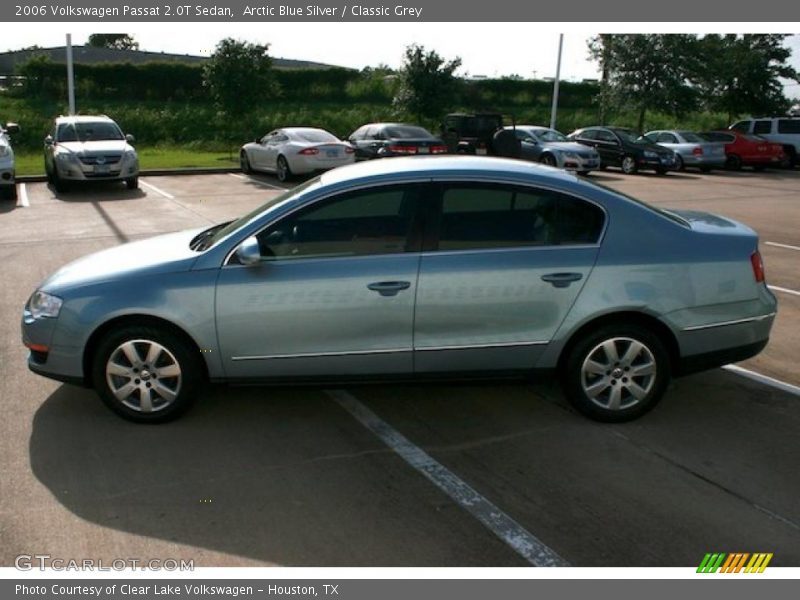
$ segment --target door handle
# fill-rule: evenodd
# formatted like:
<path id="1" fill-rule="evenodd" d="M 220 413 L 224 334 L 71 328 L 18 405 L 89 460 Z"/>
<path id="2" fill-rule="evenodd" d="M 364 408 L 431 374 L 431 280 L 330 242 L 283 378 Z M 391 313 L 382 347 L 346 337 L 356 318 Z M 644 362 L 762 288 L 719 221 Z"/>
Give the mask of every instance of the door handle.
<path id="1" fill-rule="evenodd" d="M 386 281 L 382 282 L 379 282 L 368 284 L 367 288 L 378 293 L 382 296 L 392 296 L 397 295 L 398 292 L 409 288 L 411 284 L 407 281 Z"/>
<path id="2" fill-rule="evenodd" d="M 557 288 L 564 288 L 569 286 L 573 282 L 578 281 L 583 278 L 581 273 L 552 273 L 541 276 L 541 279 L 546 282 L 550 283 Z"/>

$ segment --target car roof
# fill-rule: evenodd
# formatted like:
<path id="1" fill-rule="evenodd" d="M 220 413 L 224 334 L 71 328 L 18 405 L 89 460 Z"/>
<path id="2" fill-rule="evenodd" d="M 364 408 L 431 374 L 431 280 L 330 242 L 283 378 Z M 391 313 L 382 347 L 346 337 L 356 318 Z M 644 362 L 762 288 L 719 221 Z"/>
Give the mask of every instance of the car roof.
<path id="1" fill-rule="evenodd" d="M 407 178 L 430 178 L 454 176 L 468 178 L 491 177 L 522 180 L 533 177 L 566 182 L 574 182 L 578 180 L 576 176 L 567 172 L 527 161 L 494 157 L 460 156 L 439 156 L 394 157 L 390 159 L 359 162 L 324 173 L 319 181 L 326 186 L 355 181 L 372 179 L 401 180 Z"/>
<path id="2" fill-rule="evenodd" d="M 56 123 L 70 123 L 93 122 L 103 121 L 113 123 L 113 119 L 105 115 L 75 115 L 63 116 L 63 115 L 56 118 Z"/>

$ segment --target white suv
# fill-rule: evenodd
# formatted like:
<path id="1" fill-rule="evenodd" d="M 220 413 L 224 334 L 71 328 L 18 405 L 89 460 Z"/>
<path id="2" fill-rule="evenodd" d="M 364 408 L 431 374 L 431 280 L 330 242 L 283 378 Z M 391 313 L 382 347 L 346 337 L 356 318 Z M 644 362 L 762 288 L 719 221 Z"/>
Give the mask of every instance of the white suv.
<path id="1" fill-rule="evenodd" d="M 755 134 L 772 142 L 781 144 L 792 166 L 800 164 L 800 117 L 773 117 L 771 118 L 755 118 L 739 121 L 729 127 L 731 129 L 746 134 Z"/>
<path id="2" fill-rule="evenodd" d="M 44 153 L 45 171 L 49 181 L 58 193 L 67 191 L 71 182 L 108 181 L 124 181 L 129 189 L 138 189 L 139 162 L 136 152 L 132 145 L 134 141 L 133 136 L 124 134 L 118 125 L 107 116 L 62 116 L 57 118 L 45 140 Z"/>
<path id="3" fill-rule="evenodd" d="M 9 136 L 18 132 L 20 128 L 14 123 L 7 123 L 4 128 L 0 123 L 0 198 L 16 199 L 15 170 L 15 161 L 13 149 L 11 147 Z"/>

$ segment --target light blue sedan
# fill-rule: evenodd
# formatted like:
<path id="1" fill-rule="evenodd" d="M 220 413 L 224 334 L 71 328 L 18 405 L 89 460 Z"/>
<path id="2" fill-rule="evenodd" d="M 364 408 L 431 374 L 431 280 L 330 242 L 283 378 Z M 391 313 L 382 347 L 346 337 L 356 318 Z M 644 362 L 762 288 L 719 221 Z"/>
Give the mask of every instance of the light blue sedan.
<path id="1" fill-rule="evenodd" d="M 776 300 L 766 286 L 756 233 L 742 224 L 706 213 L 661 210 L 566 173 L 520 161 L 479 157 L 425 157 L 366 162 L 333 170 L 283 194 L 238 220 L 207 229 L 175 233 L 112 248 L 69 264 L 43 282 L 26 304 L 22 321 L 23 342 L 30 350 L 29 369 L 46 377 L 95 387 L 106 404 L 123 417 L 146 423 L 174 418 L 190 406 L 205 382 L 348 381 L 557 373 L 571 402 L 583 413 L 598 420 L 623 421 L 642 415 L 660 400 L 670 377 L 751 357 L 765 347 L 776 312 Z"/>

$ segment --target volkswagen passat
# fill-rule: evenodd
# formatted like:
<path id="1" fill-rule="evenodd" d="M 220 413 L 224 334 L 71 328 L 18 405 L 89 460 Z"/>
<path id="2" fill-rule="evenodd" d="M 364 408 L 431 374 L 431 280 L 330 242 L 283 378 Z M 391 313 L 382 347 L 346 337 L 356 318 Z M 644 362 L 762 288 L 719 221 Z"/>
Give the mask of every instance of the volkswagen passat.
<path id="1" fill-rule="evenodd" d="M 24 307 L 22 329 L 32 371 L 55 379 L 94 386 L 108 406 L 128 419 L 149 422 L 171 419 L 189 407 L 205 380 L 234 382 L 390 379 L 559 373 L 570 401 L 582 412 L 598 420 L 619 421 L 637 417 L 656 405 L 670 377 L 751 357 L 765 347 L 776 311 L 776 300 L 766 286 L 756 233 L 742 224 L 706 213 L 661 210 L 566 173 L 522 161 L 475 157 L 433 157 L 370 161 L 334 170 L 289 191 L 235 221 L 206 229 L 175 233 L 112 248 L 69 264 L 42 283 Z"/>

